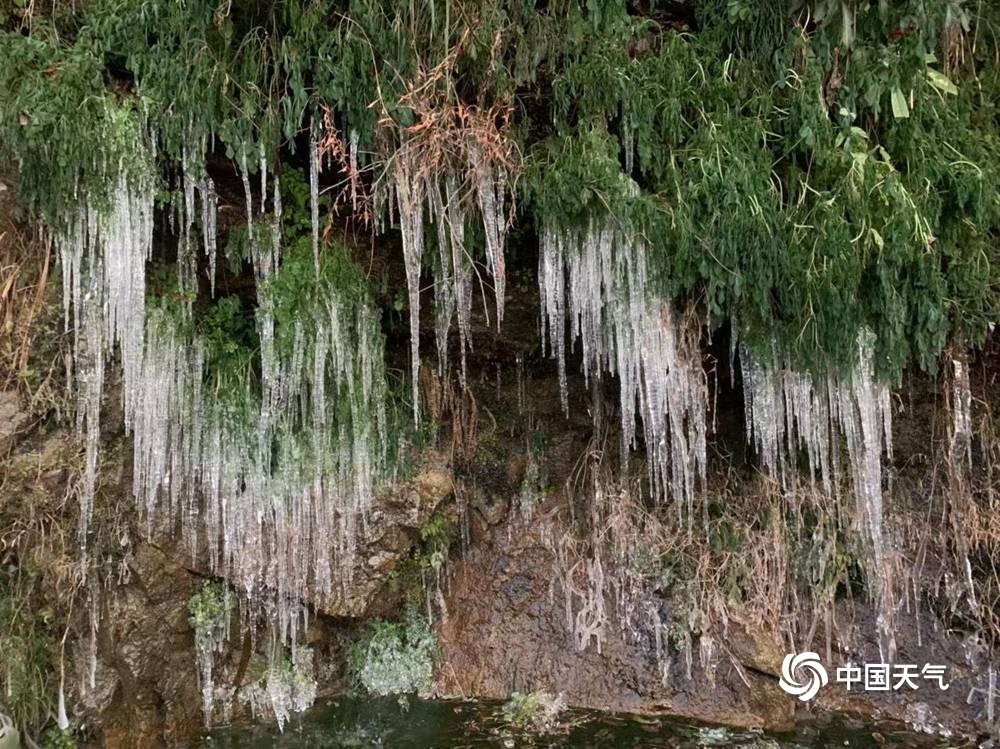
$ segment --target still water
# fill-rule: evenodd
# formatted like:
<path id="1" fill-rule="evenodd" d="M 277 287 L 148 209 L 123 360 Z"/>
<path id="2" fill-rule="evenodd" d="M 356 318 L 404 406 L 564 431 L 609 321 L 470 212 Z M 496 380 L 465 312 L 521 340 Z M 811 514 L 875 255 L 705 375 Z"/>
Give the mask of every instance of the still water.
<path id="1" fill-rule="evenodd" d="M 745 747 L 749 749 L 783 749 L 825 747 L 884 749 L 911 747 L 947 747 L 955 744 L 905 731 L 898 726 L 872 726 L 841 721 L 817 721 L 789 733 L 772 734 L 754 731 L 726 730 L 671 718 L 642 718 L 576 710 L 567 711 L 561 715 L 561 728 L 544 736 L 512 728 L 504 721 L 500 702 L 410 701 L 402 705 L 394 700 L 365 700 L 337 699 L 290 720 L 283 733 L 262 728 L 218 730 L 205 738 L 201 749 L 263 749 L 267 747 L 389 749 L 457 749 L 485 747 L 530 747 L 642 749 L 693 749 L 703 747 Z"/>

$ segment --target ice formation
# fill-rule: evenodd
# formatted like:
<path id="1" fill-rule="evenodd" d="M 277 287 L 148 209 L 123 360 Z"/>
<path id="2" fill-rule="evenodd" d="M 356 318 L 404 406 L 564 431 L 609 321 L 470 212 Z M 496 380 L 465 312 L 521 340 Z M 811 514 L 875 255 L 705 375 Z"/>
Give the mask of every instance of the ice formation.
<path id="1" fill-rule="evenodd" d="M 215 297 L 215 288 L 217 261 L 217 245 L 218 199 L 213 180 L 209 176 L 205 176 L 200 185 L 200 192 L 202 200 L 202 215 L 203 249 L 208 261 L 208 269 L 210 284 L 210 296 Z"/>
<path id="2" fill-rule="evenodd" d="M 101 401 L 104 393 L 105 362 L 116 346 L 120 352 L 123 369 L 123 395 L 126 411 L 134 410 L 141 368 L 145 319 L 145 264 L 152 251 L 154 182 L 151 172 L 138 168 L 133 174 L 123 174 L 118 178 L 107 209 L 85 195 L 81 198 L 79 210 L 57 238 L 63 271 L 64 308 L 67 326 L 73 324 L 75 373 L 78 396 L 77 427 L 85 437 L 86 452 L 84 478 L 80 494 L 80 544 L 85 548 L 97 479 Z"/>
<path id="3" fill-rule="evenodd" d="M 558 360 L 561 396 L 564 410 L 568 409 L 566 374 L 566 327 L 568 322 L 571 342 L 581 341 L 584 377 L 597 378 L 606 372 L 619 377 L 621 385 L 621 425 L 624 450 L 637 446 L 636 419 L 642 420 L 651 486 L 657 499 L 673 498 L 680 510 L 691 507 L 697 490 L 704 482 L 706 463 L 706 419 L 707 387 L 698 344 L 698 328 L 677 315 L 670 301 L 659 298 L 648 289 L 644 242 L 625 231 L 613 218 L 594 219 L 583 229 L 562 230 L 547 226 L 542 230 L 538 280 L 541 298 L 543 346 Z"/>
<path id="4" fill-rule="evenodd" d="M 424 181 L 418 165 L 404 156 L 405 150 L 396 158 L 394 175 L 408 293 L 408 301 L 411 336 L 411 373 L 412 403 L 414 422 L 419 422 L 419 371 L 420 363 L 419 352 L 420 280 L 424 240 Z"/>
<path id="5" fill-rule="evenodd" d="M 473 209 L 462 185 L 471 184 L 475 207 L 484 228 L 486 267 L 493 279 L 498 326 L 503 317 L 505 288 L 505 269 L 504 250 L 507 226 L 508 179 L 505 170 L 493 166 L 475 143 L 465 145 L 467 163 L 457 170 L 447 168 L 431 171 L 420 148 L 410 147 L 405 143 L 392 157 L 391 189 L 394 195 L 401 234 L 407 281 L 411 340 L 412 395 L 414 420 L 419 420 L 419 366 L 420 282 L 428 224 L 433 224 L 438 252 L 435 289 L 435 327 L 439 365 L 442 370 L 447 366 L 447 341 L 453 317 L 457 315 L 461 354 L 461 379 L 465 380 L 465 351 L 471 344 L 470 327 L 474 266 L 466 244 L 466 226 L 473 214 Z"/>
<path id="6" fill-rule="evenodd" d="M 241 699 L 249 705 L 254 718 L 258 718 L 269 714 L 274 717 L 279 729 L 282 731 L 292 712 L 301 712 L 309 708 L 315 700 L 317 684 L 314 677 L 313 652 L 309 647 L 293 647 L 290 660 L 282 654 L 272 654 L 267 670 L 260 680 L 245 690 Z"/>
<path id="7" fill-rule="evenodd" d="M 384 372 L 376 319 L 369 308 L 345 304 L 332 293 L 320 295 L 310 318 L 288 330 L 276 329 L 271 300 L 265 297 L 258 312 L 261 347 L 262 394 L 259 404 L 234 402 L 204 389 L 206 354 L 204 341 L 180 337 L 173 321 L 151 314 L 141 380 L 146 406 L 134 418 L 135 494 L 151 527 L 159 510 L 180 527 L 182 537 L 192 552 L 205 548 L 213 572 L 226 577 L 253 600 L 271 600 L 275 624 L 286 642 L 293 642 L 302 599 L 326 600 L 348 584 L 358 535 L 373 492 L 376 474 L 384 458 Z M 261 250 L 255 259 L 263 276 L 274 259 L 272 250 Z"/>
<path id="8" fill-rule="evenodd" d="M 201 691 L 203 716 L 206 728 L 211 728 L 211 719 L 216 697 L 214 673 L 216 654 L 222 652 L 224 644 L 229 638 L 232 603 L 228 590 L 224 588 L 217 600 L 218 608 L 209 612 L 211 617 L 199 619 L 192 617 L 191 622 L 195 636 L 195 650 L 198 667 L 199 686 Z"/>
<path id="9" fill-rule="evenodd" d="M 971 467 L 972 409 L 972 399 L 969 379 L 968 364 L 964 357 L 960 356 L 953 359 L 952 394 L 952 401 L 951 405 L 952 417 L 951 439 L 952 445 L 952 459 L 957 463 L 965 460 Z"/>
<path id="10" fill-rule="evenodd" d="M 776 476 L 786 491 L 793 491 L 799 451 L 805 452 L 810 477 L 828 495 L 838 497 L 842 481 L 841 444 L 845 444 L 848 461 L 847 471 L 855 497 L 861 536 L 868 550 L 868 575 L 873 584 L 876 602 L 880 605 L 879 627 L 884 658 L 894 656 L 892 576 L 888 534 L 883 527 L 883 483 L 882 458 L 892 454 L 892 435 L 890 390 L 876 380 L 873 365 L 874 334 L 864 329 L 858 335 L 856 361 L 849 375 L 834 373 L 818 380 L 784 362 L 774 346 L 764 362 L 754 357 L 744 345 L 740 352 L 748 435 L 766 469 Z"/>
<path id="11" fill-rule="evenodd" d="M 316 137 L 316 124 L 310 123 L 309 164 L 310 212 L 314 263 L 317 273 L 319 269 L 320 228 L 319 223 L 319 177 L 320 165 L 319 148 Z"/>
<path id="12" fill-rule="evenodd" d="M 125 427 L 134 436 L 134 493 L 149 533 L 178 530 L 191 555 L 207 559 L 211 572 L 229 579 L 272 624 L 276 638 L 291 645 L 305 616 L 304 599 L 320 603 L 339 594 L 348 585 L 357 543 L 385 455 L 385 376 L 378 314 L 355 297 L 344 297 L 335 282 L 317 275 L 315 293 L 297 303 L 294 326 L 278 326 L 275 311 L 288 301 L 274 298 L 270 290 L 281 265 L 281 199 L 278 178 L 263 176 L 267 161 L 261 161 L 262 178 L 273 186 L 271 225 L 259 221 L 250 241 L 257 287 L 261 366 L 260 398 L 254 396 L 253 378 L 245 372 L 238 388 L 211 378 L 211 344 L 194 332 L 188 303 L 175 312 L 146 307 L 145 263 L 150 258 L 154 212 L 154 178 L 150 169 L 122 169 L 108 206 L 84 195 L 78 212 L 59 235 L 67 326 L 73 324 L 79 427 L 86 439 L 86 466 L 81 494 L 80 542 L 84 552 L 97 479 L 101 403 L 107 362 L 117 353 L 121 363 Z M 194 284 L 195 246 L 203 247 L 214 279 L 218 200 L 210 177 L 195 178 L 195 165 L 186 162 L 176 211 L 181 284 Z M 197 244 L 192 238 L 199 201 L 203 236 Z M 241 170 L 248 210 L 252 203 L 246 167 Z"/>

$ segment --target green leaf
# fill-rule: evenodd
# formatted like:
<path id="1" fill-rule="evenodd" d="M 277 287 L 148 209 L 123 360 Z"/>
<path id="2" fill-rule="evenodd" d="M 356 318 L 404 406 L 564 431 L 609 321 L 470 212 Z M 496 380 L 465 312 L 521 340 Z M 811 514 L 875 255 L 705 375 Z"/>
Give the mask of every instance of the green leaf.
<path id="1" fill-rule="evenodd" d="M 927 73 L 928 82 L 943 94 L 958 95 L 958 88 L 947 76 L 936 70 L 928 68 Z"/>
<path id="2" fill-rule="evenodd" d="M 904 119 L 909 118 L 910 113 L 906 98 L 899 86 L 895 86 L 891 93 L 891 103 L 893 114 L 896 119 Z"/>

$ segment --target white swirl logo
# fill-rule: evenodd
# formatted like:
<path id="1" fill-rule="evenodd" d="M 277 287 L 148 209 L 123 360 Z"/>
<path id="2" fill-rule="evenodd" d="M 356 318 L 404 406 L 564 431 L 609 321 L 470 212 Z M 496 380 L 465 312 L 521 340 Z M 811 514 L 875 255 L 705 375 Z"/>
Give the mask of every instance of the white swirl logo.
<path id="1" fill-rule="evenodd" d="M 797 655 L 787 654 L 782 665 L 782 675 L 778 685 L 787 693 L 798 696 L 801 701 L 805 702 L 811 700 L 818 692 L 820 688 L 828 683 L 827 672 L 821 663 L 818 655 L 813 652 L 805 652 Z M 807 678 L 804 682 L 797 681 L 801 670 Z"/>

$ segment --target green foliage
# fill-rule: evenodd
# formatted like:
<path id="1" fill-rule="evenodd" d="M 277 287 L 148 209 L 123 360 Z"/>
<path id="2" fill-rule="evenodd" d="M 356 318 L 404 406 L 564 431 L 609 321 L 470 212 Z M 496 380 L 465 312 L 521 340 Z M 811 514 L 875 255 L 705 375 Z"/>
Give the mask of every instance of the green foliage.
<path id="1" fill-rule="evenodd" d="M 610 38 L 597 35 L 554 78 L 551 109 L 557 133 L 530 146 L 521 191 L 545 222 L 577 227 L 595 213 L 609 213 L 646 238 L 656 279 L 667 294 L 700 297 L 713 321 L 735 320 L 750 343 L 768 348 L 775 339 L 802 365 L 817 370 L 852 362 L 858 328 L 868 326 L 879 336 L 880 373 L 895 379 L 909 360 L 929 370 L 952 334 L 979 341 L 996 315 L 996 236 L 1000 218 L 995 192 L 998 141 L 993 97 L 984 96 L 983 85 L 996 86 L 995 63 L 985 55 L 946 76 L 934 54 L 949 20 L 943 3 L 859 4 L 852 16 L 849 50 L 830 14 L 810 34 L 803 33 L 789 13 L 777 27 L 773 3 L 708 2 L 698 6 L 705 27 L 699 35 L 653 34 L 642 21 Z M 733 33 L 734 26 L 752 27 L 761 13 L 768 13 L 767 41 Z M 620 165 L 632 159 L 634 154 L 633 185 Z M 952 13 L 952 32 L 971 19 Z"/>
<path id="2" fill-rule="evenodd" d="M 511 134 L 524 157 L 520 213 L 538 225 L 583 228 L 595 214 L 608 214 L 645 239 L 656 286 L 670 296 L 700 301 L 716 326 L 734 320 L 751 346 L 769 348 L 773 339 L 801 366 L 819 371 L 852 363 L 858 329 L 866 326 L 877 334 L 880 374 L 895 380 L 910 361 L 930 370 L 951 336 L 979 342 L 998 315 L 996 243 L 1000 228 L 996 4 L 811 0 L 702 0 L 696 4 L 697 27 L 679 33 L 617 0 L 561 0 L 544 4 L 474 0 L 458 9 L 448 0 L 416 6 L 402 0 L 233 1 L 94 0 L 58 35 L 48 23 L 36 23 L 29 34 L 0 31 L 0 159 L 19 160 L 23 192 L 31 208 L 57 222 L 68 217 L 80 183 L 99 192 L 111 182 L 142 124 L 156 141 L 165 171 L 216 141 L 252 172 L 261 157 L 273 166 L 302 142 L 301 132 L 326 110 L 342 134 L 357 133 L 362 166 L 392 153 L 399 129 L 416 123 L 407 92 L 447 58 L 446 80 L 430 79 L 448 105 L 514 104 Z M 284 223 L 292 245 L 308 242 L 305 180 L 291 167 L 282 175 L 289 212 Z M 275 298 L 306 292 L 307 252 L 275 286 Z M 245 241 L 235 232 L 227 249 L 232 261 L 246 256 Z M 355 289 L 334 258 L 323 273 Z M 298 316 L 303 307 L 293 299 L 279 312 Z"/>
<path id="3" fill-rule="evenodd" d="M 35 594 L 40 574 L 32 565 L 25 564 L 20 567 L 4 564 L 0 569 L 0 691 L 4 713 L 8 715 L 22 732 L 36 735 L 47 723 L 56 706 L 54 700 L 56 690 L 51 678 L 58 667 L 59 639 L 58 625 L 51 608 L 39 608 Z"/>
<path id="4" fill-rule="evenodd" d="M 236 296 L 226 296 L 219 299 L 195 320 L 195 327 L 205 345 L 207 355 L 206 360 L 209 371 L 215 374 L 215 385 L 219 391 L 239 385 L 242 390 L 253 390 L 255 383 L 254 368 L 257 364 L 258 344 L 256 331 L 254 327 L 252 313 L 244 309 L 242 300 Z"/>
<path id="5" fill-rule="evenodd" d="M 408 605 L 416 606 L 424 604 L 428 584 L 441 580 L 437 577 L 443 569 L 458 535 L 458 527 L 453 515 L 444 508 L 438 508 L 420 529 L 420 541 L 410 556 L 405 559 L 390 574 L 390 579 L 395 589 L 401 592 Z"/>
<path id="6" fill-rule="evenodd" d="M 189 621 L 197 636 L 209 638 L 225 627 L 226 621 L 231 611 L 233 602 L 228 588 L 223 581 L 206 581 L 200 590 L 190 598 L 188 603 Z"/>
<path id="7" fill-rule="evenodd" d="M 421 545 L 418 554 L 418 560 L 421 565 L 436 571 L 440 570 L 447 560 L 450 549 L 457 535 L 457 526 L 454 520 L 443 511 L 439 509 L 432 516 L 420 529 Z"/>
<path id="8" fill-rule="evenodd" d="M 502 708 L 502 714 L 505 721 L 512 726 L 519 729 L 545 730 L 553 728 L 559 713 L 565 709 L 565 703 L 561 695 L 556 697 L 543 692 L 524 693 L 513 692 Z"/>
<path id="9" fill-rule="evenodd" d="M 52 726 L 43 734 L 40 746 L 44 749 L 77 749 L 79 743 L 76 736 L 72 730 L 62 730 L 56 726 Z"/>
<path id="10" fill-rule="evenodd" d="M 113 188 L 120 169 L 128 175 L 130 166 L 146 157 L 137 151 L 139 119 L 133 98 L 118 99 L 105 84 L 105 71 L 98 44 L 85 32 L 72 45 L 66 43 L 52 30 L 44 25 L 29 36 L 0 31 L 0 162 L 19 163 L 20 192 L 29 209 L 58 226 L 72 215 L 82 186 L 96 199 L 106 197 L 109 186 Z"/>
<path id="11" fill-rule="evenodd" d="M 400 695 L 425 692 L 430 687 L 433 674 L 434 659 L 437 651 L 437 640 L 428 623 L 413 609 L 409 609 L 401 623 L 375 620 L 365 636 L 352 648 L 348 666 L 353 682 L 370 694 L 379 696 Z"/>
<path id="12" fill-rule="evenodd" d="M 541 704 L 533 694 L 526 694 L 514 691 L 503 707 L 503 716 L 507 722 L 517 727 L 524 728 L 530 726 L 543 708 Z"/>

